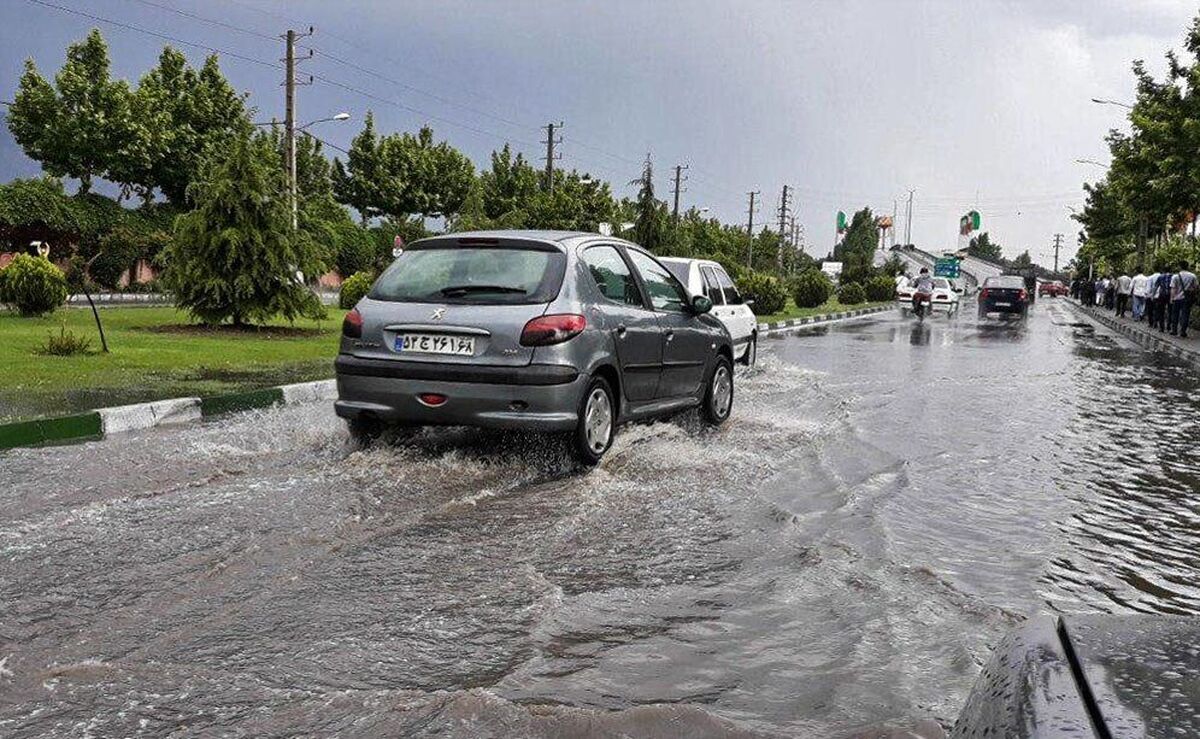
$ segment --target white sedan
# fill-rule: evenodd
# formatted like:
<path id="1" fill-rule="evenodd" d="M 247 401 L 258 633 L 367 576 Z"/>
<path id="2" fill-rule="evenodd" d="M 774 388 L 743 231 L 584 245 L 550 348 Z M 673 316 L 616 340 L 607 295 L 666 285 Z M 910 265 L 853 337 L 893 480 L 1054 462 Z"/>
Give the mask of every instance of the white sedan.
<path id="1" fill-rule="evenodd" d="M 957 313 L 959 306 L 960 297 L 948 279 L 939 277 L 933 279 L 933 289 L 931 301 L 931 307 L 934 312 L 942 311 L 950 315 Z M 906 314 L 912 307 L 914 288 L 910 286 L 897 287 L 896 300 L 902 314 Z"/>
<path id="2" fill-rule="evenodd" d="M 712 314 L 725 325 L 732 339 L 734 353 L 740 362 L 750 366 L 755 364 L 757 352 L 757 319 L 749 305 L 744 302 L 733 281 L 719 263 L 709 260 L 666 257 L 659 259 L 692 295 L 706 295 L 713 303 Z"/>

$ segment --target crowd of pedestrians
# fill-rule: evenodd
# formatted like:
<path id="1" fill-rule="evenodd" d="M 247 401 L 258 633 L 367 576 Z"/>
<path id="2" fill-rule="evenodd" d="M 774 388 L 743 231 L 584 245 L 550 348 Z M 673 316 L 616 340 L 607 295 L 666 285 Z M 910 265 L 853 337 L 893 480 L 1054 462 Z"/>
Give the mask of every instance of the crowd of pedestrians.
<path id="1" fill-rule="evenodd" d="M 1154 274 L 1147 275 L 1140 271 L 1132 277 L 1127 274 L 1117 276 L 1105 275 L 1093 281 L 1086 278 L 1077 278 L 1071 283 L 1072 295 L 1084 305 L 1114 312 L 1117 317 L 1129 316 L 1135 322 L 1147 322 L 1150 329 L 1187 339 L 1192 306 L 1196 304 L 1200 284 L 1187 261 L 1181 261 L 1172 272 L 1167 264 L 1159 263 Z"/>

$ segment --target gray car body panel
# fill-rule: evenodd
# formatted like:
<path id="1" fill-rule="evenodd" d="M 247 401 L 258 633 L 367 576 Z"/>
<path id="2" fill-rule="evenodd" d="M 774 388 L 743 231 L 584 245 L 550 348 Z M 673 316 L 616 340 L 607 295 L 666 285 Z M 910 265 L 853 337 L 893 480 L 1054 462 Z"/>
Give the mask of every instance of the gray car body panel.
<path id="1" fill-rule="evenodd" d="M 620 305 L 604 298 L 583 261 L 583 250 L 605 244 L 621 250 L 641 248 L 621 239 L 572 232 L 502 231 L 451 234 L 419 242 L 494 238 L 504 242 L 529 241 L 553 245 L 566 255 L 565 274 L 558 294 L 547 303 L 516 305 L 452 305 L 437 303 L 405 303 L 364 298 L 357 306 L 364 319 L 361 339 L 342 338 L 337 370 L 338 399 L 334 408 L 344 417 L 372 416 L 384 421 L 417 425 L 471 425 L 562 432 L 576 427 L 581 397 L 591 377 L 604 372 L 617 379 L 618 417 L 621 422 L 658 415 L 698 404 L 703 398 L 704 382 L 720 351 L 732 355 L 727 329 L 713 316 L 669 314 L 648 308 Z M 396 335 L 404 330 L 471 334 L 476 337 L 476 353 L 473 357 L 428 354 L 399 356 L 391 347 Z M 526 322 L 539 315 L 580 314 L 587 318 L 587 329 L 566 342 L 549 346 L 521 347 L 519 339 Z M 505 369 L 543 377 L 547 368 L 571 368 L 578 374 L 571 380 L 519 385 Z M 439 393 L 448 397 L 445 405 L 430 409 L 415 398 L 418 393 Z M 494 377 L 471 377 L 471 367 Z M 638 271 L 630 265 L 644 297 L 645 293 Z M 447 378 L 430 375 L 441 371 Z"/>

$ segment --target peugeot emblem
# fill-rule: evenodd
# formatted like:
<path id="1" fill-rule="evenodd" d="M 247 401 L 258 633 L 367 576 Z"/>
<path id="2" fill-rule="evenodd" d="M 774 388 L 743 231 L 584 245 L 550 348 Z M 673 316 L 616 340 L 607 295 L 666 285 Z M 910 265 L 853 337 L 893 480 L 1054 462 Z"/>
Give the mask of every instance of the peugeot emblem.
<path id="1" fill-rule="evenodd" d="M 443 319 L 446 309 L 443 307 L 438 307 L 433 313 L 431 317 L 432 321 L 433 320 L 439 321 Z"/>

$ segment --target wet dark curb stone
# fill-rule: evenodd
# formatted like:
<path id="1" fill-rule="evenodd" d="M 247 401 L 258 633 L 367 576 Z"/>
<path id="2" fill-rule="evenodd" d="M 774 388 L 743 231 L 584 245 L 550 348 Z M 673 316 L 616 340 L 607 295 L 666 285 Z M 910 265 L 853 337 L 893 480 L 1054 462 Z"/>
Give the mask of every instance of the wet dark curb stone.
<path id="1" fill-rule="evenodd" d="M 0 450 L 22 447 L 35 447 L 102 439 L 112 434 L 164 425 L 176 425 L 252 409 L 334 399 L 337 390 L 332 379 L 204 398 L 176 398 L 98 410 L 80 414 L 0 424 Z"/>
<path id="2" fill-rule="evenodd" d="M 758 323 L 758 330 L 760 334 L 782 331 L 803 326 L 809 326 L 849 318 L 855 318 L 896 309 L 894 304 L 888 304 L 874 307 L 808 317 L 768 323 Z"/>
<path id="3" fill-rule="evenodd" d="M 1151 331 L 1123 322 L 1099 312 L 1080 306 L 1073 302 L 1066 303 L 1074 310 L 1099 323 L 1106 327 L 1123 334 L 1140 345 L 1148 349 L 1162 352 L 1189 361 L 1194 364 L 1200 366 L 1200 351 L 1182 347 L 1177 344 L 1156 335 Z"/>

